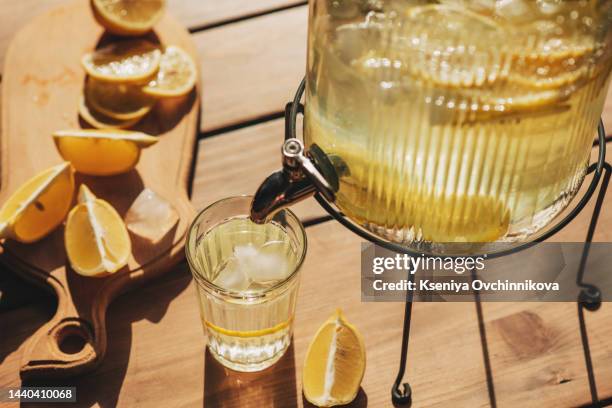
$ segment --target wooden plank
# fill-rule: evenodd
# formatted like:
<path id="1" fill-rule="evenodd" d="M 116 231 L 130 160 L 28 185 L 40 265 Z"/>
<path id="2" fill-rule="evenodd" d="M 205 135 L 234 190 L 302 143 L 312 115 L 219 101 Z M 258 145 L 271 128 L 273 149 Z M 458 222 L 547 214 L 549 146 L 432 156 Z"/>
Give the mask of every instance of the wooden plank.
<path id="1" fill-rule="evenodd" d="M 255 1 L 249 0 L 168 0 L 168 10 L 189 28 L 196 28 L 216 24 L 228 20 L 247 17 L 251 15 L 294 5 L 306 3 L 305 1 L 287 0 L 259 0 Z"/>
<path id="2" fill-rule="evenodd" d="M 591 403 L 587 370 L 579 328 L 577 305 L 571 302 L 564 303 L 483 303 L 489 350 L 492 360 L 492 370 L 497 401 L 503 406 L 539 407 L 544 406 L 583 406 Z M 612 327 L 609 323 L 612 313 L 612 307 L 605 302 L 601 309 L 593 313 L 585 311 L 589 336 L 591 357 L 596 366 L 595 373 L 600 399 L 609 398 L 612 394 L 612 357 L 609 340 L 612 335 Z"/>
<path id="3" fill-rule="evenodd" d="M 363 333 L 367 350 L 367 368 L 357 406 L 390 407 L 390 388 L 396 374 L 400 347 L 403 303 L 362 303 L 360 297 L 359 259 L 360 251 L 359 239 L 336 223 L 325 223 L 308 229 L 309 251 L 303 271 L 295 323 L 294 343 L 288 354 L 273 368 L 258 374 L 241 374 L 222 369 L 205 351 L 194 287 L 185 268 L 158 281 L 144 290 L 122 296 L 110 307 L 108 315 L 109 335 L 108 355 L 100 369 L 93 373 L 69 381 L 78 388 L 80 403 L 87 406 L 97 403 L 102 406 L 202 406 L 216 407 L 267 406 L 291 407 L 303 405 L 301 390 L 301 369 L 307 345 L 321 323 L 338 307 L 342 307 L 348 317 Z M 474 304 L 422 303 L 416 305 L 408 375 L 414 391 L 415 406 L 446 406 L 451 400 L 458 406 L 487 406 L 487 395 Z M 19 348 L 13 343 L 0 350 L 6 357 L 0 369 L 0 386 L 19 386 L 18 372 Z M 3 325 L 16 333 L 27 333 L 40 312 L 33 307 L 3 314 Z M 459 364 L 456 357 L 459 350 L 463 358 Z"/>
<path id="4" fill-rule="evenodd" d="M 222 22 L 297 4 L 305 3 L 293 0 L 259 0 L 255 1 L 247 0 L 167 0 L 167 10 L 189 29 L 195 29 L 216 24 Z M 4 56 L 10 40 L 16 32 L 32 18 L 58 5 L 65 4 L 70 0 L 0 0 L 0 50 L 0 73 L 3 69 Z"/>
<path id="5" fill-rule="evenodd" d="M 203 89 L 202 94 L 202 111 L 201 130 L 208 131 L 242 121 L 251 120 L 275 112 L 283 111 L 286 103 L 291 100 L 305 72 L 307 16 L 307 7 L 304 6 L 193 34 L 201 59 Z"/>
<path id="6" fill-rule="evenodd" d="M 280 148 L 283 140 L 284 128 L 284 120 L 275 120 L 221 135 L 201 140 L 199 144 L 192 191 L 192 201 L 195 207 L 201 209 L 219 199 L 234 195 L 253 194 L 264 179 L 273 172 L 281 168 L 281 157 Z M 291 208 L 303 221 L 326 214 L 312 197 Z"/>

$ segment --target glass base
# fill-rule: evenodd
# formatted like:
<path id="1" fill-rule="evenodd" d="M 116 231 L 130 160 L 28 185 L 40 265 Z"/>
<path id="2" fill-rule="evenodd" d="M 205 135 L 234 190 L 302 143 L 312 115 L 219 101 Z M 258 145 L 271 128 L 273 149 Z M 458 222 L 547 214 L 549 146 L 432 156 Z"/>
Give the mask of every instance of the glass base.
<path id="1" fill-rule="evenodd" d="M 218 353 L 209 345 L 207 345 L 208 349 L 213 357 L 223 366 L 232 370 L 240 372 L 256 372 L 265 370 L 273 365 L 281 359 L 289 348 L 290 338 L 287 346 L 283 348 L 271 357 L 263 361 L 257 362 L 250 362 L 246 363 L 228 360 Z"/>
<path id="2" fill-rule="evenodd" d="M 246 372 L 251 372 L 260 371 L 269 367 L 278 361 L 284 354 L 288 348 L 291 342 L 291 329 L 288 327 L 272 333 L 246 337 L 236 336 L 231 336 L 208 329 L 208 347 L 214 358 L 226 367 L 237 371 Z"/>

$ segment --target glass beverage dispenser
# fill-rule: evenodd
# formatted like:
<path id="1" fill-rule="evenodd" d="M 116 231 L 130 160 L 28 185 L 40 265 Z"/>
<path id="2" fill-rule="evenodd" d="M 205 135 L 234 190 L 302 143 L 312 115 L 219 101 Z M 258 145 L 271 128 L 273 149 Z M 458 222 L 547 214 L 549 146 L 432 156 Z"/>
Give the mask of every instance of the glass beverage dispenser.
<path id="1" fill-rule="evenodd" d="M 378 237 L 407 246 L 431 247 L 434 243 L 461 242 L 525 241 L 536 234 L 566 207 L 583 182 L 595 132 L 607 92 L 612 62 L 612 0 L 315 0 L 310 2 L 304 126 L 305 152 L 297 139 L 284 143 L 284 169 L 266 179 L 253 200 L 252 219 L 262 222 L 277 210 L 319 190 L 349 218 Z"/>

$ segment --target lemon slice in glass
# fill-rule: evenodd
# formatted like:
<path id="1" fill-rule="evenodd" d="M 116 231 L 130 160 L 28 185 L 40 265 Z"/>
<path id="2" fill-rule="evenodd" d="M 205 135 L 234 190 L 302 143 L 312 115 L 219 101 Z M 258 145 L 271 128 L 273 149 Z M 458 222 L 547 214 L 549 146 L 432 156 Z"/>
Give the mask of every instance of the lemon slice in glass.
<path id="1" fill-rule="evenodd" d="M 141 150 L 158 142 L 157 138 L 141 132 L 114 130 L 77 129 L 57 131 L 53 133 L 54 142 L 61 156 L 72 164 L 77 171 L 84 174 L 98 176 L 106 176 L 124 173 L 132 169 L 138 162 Z"/>
<path id="2" fill-rule="evenodd" d="M 0 211 L 0 238 L 9 238 L 26 243 L 37 241 L 45 236 L 58 226 L 64 219 L 70 207 L 72 200 L 74 188 L 74 172 L 69 162 L 65 162 L 40 173 L 29 180 L 10 196 Z"/>
<path id="3" fill-rule="evenodd" d="M 304 395 L 309 402 L 320 407 L 328 407 L 347 404 L 354 400 L 357 395 L 365 370 L 365 346 L 361 335 L 355 327 L 346 321 L 341 311 L 340 309 L 321 326 L 310 344 L 306 354 L 303 372 L 303 389 Z"/>
<path id="4" fill-rule="evenodd" d="M 85 85 L 85 97 L 87 102 L 94 110 L 107 116 L 113 119 L 124 121 L 135 119 L 140 119 L 150 111 L 155 102 L 154 98 L 142 92 L 141 86 L 129 84 L 106 82 L 97 80 L 89 77 Z"/>
<path id="5" fill-rule="evenodd" d="M 69 213 L 65 229 L 65 246 L 70 264 L 77 273 L 84 276 L 102 276 L 116 272 L 127 264 L 131 251 L 131 242 L 125 225 L 116 210 L 107 202 L 96 197 L 83 183 L 79 189 L 78 204 Z"/>
<path id="6" fill-rule="evenodd" d="M 126 40 L 113 43 L 84 55 L 81 60 L 82 65 L 88 74 L 95 79 L 111 82 L 136 82 L 143 81 L 155 74 L 158 70 L 161 57 L 161 51 L 158 46 L 146 40 L 139 39 L 137 40 Z"/>
<path id="7" fill-rule="evenodd" d="M 92 3 L 94 14 L 99 23 L 105 27 L 110 32 L 120 35 L 141 35 L 151 30 L 153 26 L 161 17 L 163 13 L 165 5 L 165 0 L 93 0 Z"/>
<path id="8" fill-rule="evenodd" d="M 150 81 L 148 85 L 144 87 L 143 91 L 148 94 L 159 97 L 171 97 L 185 95 L 194 87 L 196 80 L 197 72 L 195 64 L 190 56 L 178 46 L 168 46 L 165 50 L 161 58 L 160 66 L 156 77 Z"/>

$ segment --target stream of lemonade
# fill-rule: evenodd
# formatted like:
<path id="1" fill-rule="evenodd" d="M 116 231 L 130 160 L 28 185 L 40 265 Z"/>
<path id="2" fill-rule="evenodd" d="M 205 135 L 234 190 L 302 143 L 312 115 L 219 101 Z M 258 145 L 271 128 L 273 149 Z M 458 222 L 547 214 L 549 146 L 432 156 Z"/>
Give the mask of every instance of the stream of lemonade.
<path id="1" fill-rule="evenodd" d="M 306 108 L 304 131 L 307 144 L 315 143 L 329 155 L 339 177 L 338 207 L 366 228 L 390 240 L 403 243 L 512 241 L 525 239 L 543 227 L 565 207 L 581 185 L 607 90 L 610 68 L 609 1 L 464 1 L 460 0 L 432 1 L 373 1 L 317 2 L 318 10 L 311 6 Z"/>

